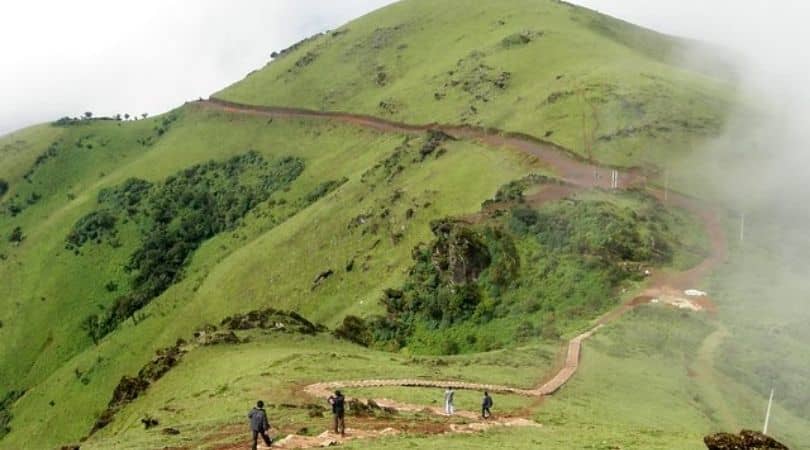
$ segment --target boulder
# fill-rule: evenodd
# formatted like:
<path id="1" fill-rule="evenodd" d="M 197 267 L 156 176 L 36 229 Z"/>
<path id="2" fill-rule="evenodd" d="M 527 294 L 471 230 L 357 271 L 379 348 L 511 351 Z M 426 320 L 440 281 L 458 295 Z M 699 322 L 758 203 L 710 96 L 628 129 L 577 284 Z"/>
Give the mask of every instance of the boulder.
<path id="1" fill-rule="evenodd" d="M 708 450 L 788 450 L 788 447 L 772 438 L 759 432 L 748 430 L 742 430 L 738 435 L 727 433 L 717 433 L 704 437 L 704 442 Z"/>
<path id="2" fill-rule="evenodd" d="M 448 221 L 440 221 L 432 225 L 432 230 L 438 239 L 432 248 L 431 255 L 432 263 L 445 280 L 457 285 L 462 285 L 476 281 L 481 273 L 491 264 L 492 259 L 487 246 L 479 234 L 461 224 Z"/>

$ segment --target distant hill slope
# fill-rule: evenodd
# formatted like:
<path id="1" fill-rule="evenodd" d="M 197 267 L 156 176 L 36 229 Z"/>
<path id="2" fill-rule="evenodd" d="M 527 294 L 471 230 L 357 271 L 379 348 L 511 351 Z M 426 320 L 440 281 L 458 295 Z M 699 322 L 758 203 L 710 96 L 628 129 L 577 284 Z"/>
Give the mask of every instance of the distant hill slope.
<path id="1" fill-rule="evenodd" d="M 680 157 L 699 142 L 720 132 L 733 94 L 726 80 L 712 78 L 690 64 L 685 63 L 691 44 L 589 10 L 553 0 L 452 1 L 406 0 L 366 15 L 331 32 L 312 37 L 281 52 L 264 68 L 250 74 L 243 80 L 215 94 L 218 98 L 251 104 L 301 107 L 372 114 L 410 122 L 467 123 L 521 132 L 545 138 L 600 161 L 626 165 L 657 163 Z"/>
<path id="2" fill-rule="evenodd" d="M 80 440 L 102 419 L 113 419 L 82 448 L 155 448 L 204 445 L 207 438 L 229 441 L 246 405 L 265 395 L 291 411 L 279 425 L 291 433 L 322 425 L 298 390 L 303 383 L 335 377 L 441 376 L 528 387 L 554 365 L 559 343 L 644 286 L 643 269 L 685 268 L 705 256 L 705 236 L 692 216 L 644 194 L 593 190 L 581 182 L 573 199 L 548 166 L 528 152 L 490 142 L 452 137 L 433 129 L 373 129 L 326 118 L 276 117 L 195 101 L 160 116 L 136 121 L 69 120 L 36 126 L 0 137 L 0 448 L 54 447 Z M 662 165 L 683 159 L 694 145 L 719 133 L 735 94 L 729 84 L 680 61 L 689 44 L 590 11 L 550 0 L 406 0 L 283 51 L 271 64 L 214 96 L 234 102 L 358 113 L 417 124 L 438 122 L 496 127 L 552 141 L 586 158 L 626 166 Z M 694 382 L 688 365 L 713 324 L 710 317 L 643 309 L 595 340 L 580 375 L 545 410 L 526 413 L 547 425 L 543 429 L 487 435 L 488 445 L 501 439 L 519 449 L 529 439 L 553 439 L 553 448 L 636 444 L 656 448 L 683 448 L 720 422 L 712 411 L 724 396 L 710 390 L 706 399 L 691 394 Z M 269 307 L 291 310 L 335 330 L 347 316 L 389 318 L 393 334 L 366 348 L 323 334 L 314 337 L 287 331 L 284 324 L 237 331 L 252 342 L 194 349 L 169 375 L 109 413 L 115 390 L 162 360 L 155 353 L 205 333 L 236 315 Z M 737 408 L 746 420 L 759 415 L 758 397 L 729 381 L 721 393 L 745 393 Z M 480 257 L 458 288 L 444 264 L 463 262 L 465 249 Z M 143 429 L 140 419 L 153 414 L 181 435 Z M 787 427 L 801 437 L 807 421 L 785 413 Z M 594 435 L 580 436 L 581 423 L 593 423 Z M 503 212 L 486 218 L 492 204 L 505 204 Z M 612 406 L 619 402 L 628 413 L 618 419 Z M 410 434 L 394 444 L 413 445 Z M 641 391 L 631 383 L 649 381 Z"/>

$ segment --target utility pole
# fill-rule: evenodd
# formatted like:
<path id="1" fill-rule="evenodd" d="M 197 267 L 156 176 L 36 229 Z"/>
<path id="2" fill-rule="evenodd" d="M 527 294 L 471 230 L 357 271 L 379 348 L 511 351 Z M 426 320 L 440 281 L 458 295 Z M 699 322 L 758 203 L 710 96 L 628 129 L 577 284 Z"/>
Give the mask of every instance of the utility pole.
<path id="1" fill-rule="evenodd" d="M 763 428 L 763 434 L 767 435 L 768 429 L 771 410 L 774 393 L 774 389 L 772 388 L 771 390 L 767 408 L 764 425 Z"/>
<path id="2" fill-rule="evenodd" d="M 741 213 L 740 224 L 740 242 L 744 242 L 745 222 L 745 212 Z"/>

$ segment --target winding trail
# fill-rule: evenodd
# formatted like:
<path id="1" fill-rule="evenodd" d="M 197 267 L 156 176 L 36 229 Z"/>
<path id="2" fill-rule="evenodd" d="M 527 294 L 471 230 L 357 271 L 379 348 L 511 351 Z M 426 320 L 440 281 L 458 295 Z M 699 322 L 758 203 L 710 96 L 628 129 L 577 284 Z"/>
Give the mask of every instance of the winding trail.
<path id="1" fill-rule="evenodd" d="M 578 370 L 583 342 L 604 326 L 631 310 L 654 299 L 670 297 L 693 305 L 698 309 L 713 312 L 713 306 L 708 299 L 683 298 L 683 290 L 695 287 L 700 280 L 727 258 L 727 244 L 725 234 L 716 212 L 698 200 L 673 192 L 665 196 L 663 190 L 647 186 L 647 178 L 639 168 L 621 169 L 594 164 L 559 146 L 532 136 L 494 129 L 462 125 L 450 125 L 433 123 L 418 125 L 395 122 L 371 116 L 340 112 L 326 112 L 294 108 L 247 105 L 212 98 L 191 103 L 199 108 L 281 119 L 312 119 L 339 122 L 377 131 L 416 135 L 432 130 L 441 131 L 457 139 L 472 140 L 494 148 L 507 148 L 531 155 L 557 175 L 563 183 L 538 196 L 533 203 L 539 203 L 565 197 L 579 190 L 592 188 L 611 189 L 642 188 L 666 204 L 687 210 L 701 220 L 710 240 L 710 253 L 702 262 L 689 270 L 673 273 L 657 273 L 650 277 L 647 287 L 640 295 L 598 318 L 590 328 L 569 341 L 564 361 L 556 372 L 539 386 L 529 389 L 503 385 L 464 382 L 456 380 L 386 379 L 327 381 L 304 386 L 304 392 L 314 397 L 325 398 L 338 388 L 388 387 L 393 386 L 467 389 L 542 398 L 554 394 L 568 382 Z M 476 421 L 450 430 L 450 432 L 471 432 L 495 426 L 540 426 L 534 422 L 526 419 L 505 417 L 497 420 L 481 421 L 475 413 L 457 412 L 459 416 Z M 342 442 L 340 437 L 325 433 L 316 437 L 291 435 L 276 444 L 281 448 L 307 448 Z M 407 411 L 427 411 L 441 415 L 439 408 L 398 403 L 387 399 L 374 399 L 381 406 Z M 350 430 L 348 439 L 377 437 L 397 433 L 397 430 L 387 428 L 381 431 Z"/>

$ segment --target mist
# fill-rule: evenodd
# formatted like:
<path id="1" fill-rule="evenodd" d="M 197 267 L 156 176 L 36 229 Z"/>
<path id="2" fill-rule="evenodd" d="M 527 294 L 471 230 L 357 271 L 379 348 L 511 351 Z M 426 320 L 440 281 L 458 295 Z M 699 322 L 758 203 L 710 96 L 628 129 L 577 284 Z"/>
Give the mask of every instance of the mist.
<path id="1" fill-rule="evenodd" d="M 338 2 L 323 0 L 262 0 L 171 2 L 148 0 L 136 2 L 112 2 L 100 0 L 80 0 L 68 2 L 29 0 L 2 3 L 3 24 L 0 28 L 0 53 L 3 59 L 0 74 L 0 135 L 28 125 L 55 120 L 63 116 L 78 116 L 88 110 L 98 116 L 121 114 L 162 113 L 191 99 L 204 97 L 244 77 L 248 72 L 266 64 L 270 54 L 314 33 L 334 27 L 388 3 L 393 0 L 342 0 Z"/>
<path id="2" fill-rule="evenodd" d="M 734 413 L 737 427 L 760 428 L 768 393 L 773 387 L 779 407 L 771 419 L 770 431 L 780 436 L 794 416 L 810 418 L 810 365 L 806 364 L 810 339 L 810 285 L 806 280 L 810 269 L 810 234 L 806 225 L 810 219 L 810 178 L 806 173 L 810 165 L 810 126 L 810 85 L 807 81 L 810 65 L 805 43 L 810 42 L 810 3 L 786 0 L 770 1 L 689 0 L 658 2 L 639 0 L 580 0 L 573 2 L 601 12 L 664 33 L 710 44 L 714 51 L 706 61 L 705 46 L 696 46 L 689 56 L 708 65 L 719 59 L 732 68 L 736 97 L 721 134 L 708 139 L 691 150 L 677 167 L 667 168 L 674 187 L 702 199 L 718 211 L 725 222 L 730 246 L 729 260 L 707 280 L 705 288 L 721 302 L 719 326 L 731 330 L 719 348 L 715 364 L 723 374 L 753 390 L 761 398 Z"/>
<path id="3" fill-rule="evenodd" d="M 810 136 L 806 123 L 810 115 L 810 83 L 806 83 L 810 64 L 805 43 L 810 41 L 810 3 L 786 0 L 767 1 L 693 0 L 650 2 L 642 0 L 580 0 L 575 3 L 657 31 L 710 44 L 719 52 L 714 57 L 731 63 L 738 92 L 738 103 L 727 119 L 726 132 L 695 152 L 691 165 L 711 169 L 715 191 L 707 194 L 722 197 L 729 206 L 740 210 L 777 209 L 784 213 L 797 213 L 797 202 L 810 197 L 810 184 L 803 173 L 810 164 L 810 152 L 806 151 Z"/>

